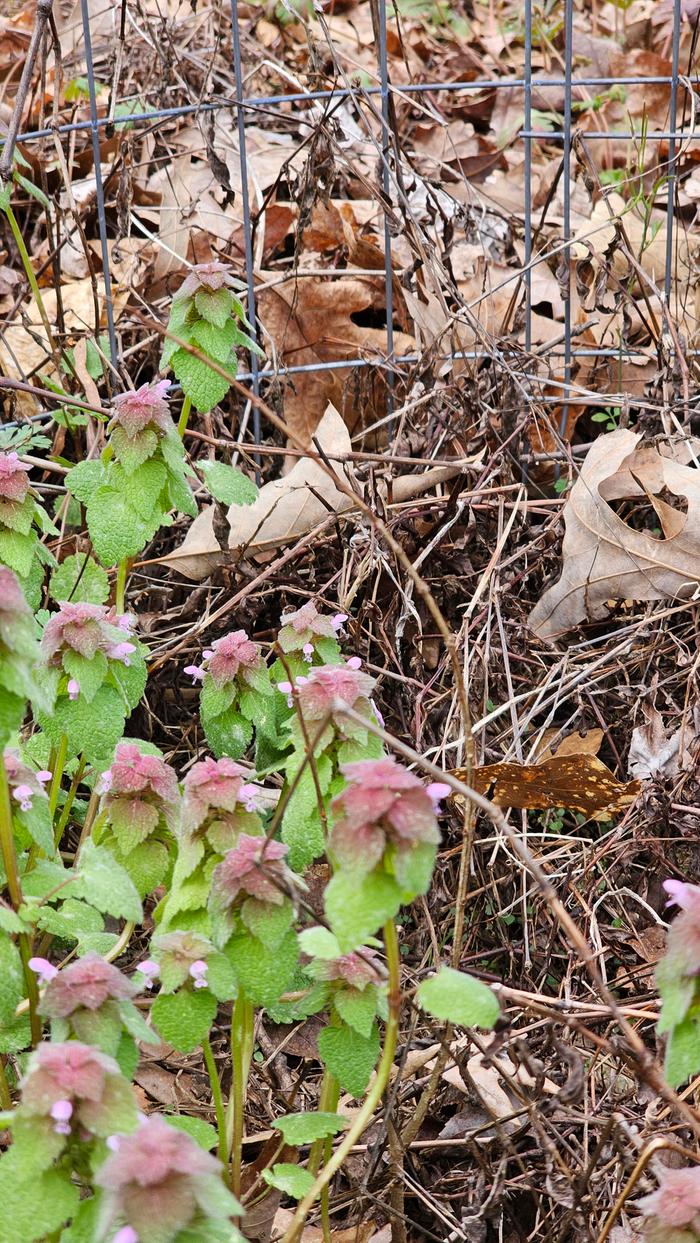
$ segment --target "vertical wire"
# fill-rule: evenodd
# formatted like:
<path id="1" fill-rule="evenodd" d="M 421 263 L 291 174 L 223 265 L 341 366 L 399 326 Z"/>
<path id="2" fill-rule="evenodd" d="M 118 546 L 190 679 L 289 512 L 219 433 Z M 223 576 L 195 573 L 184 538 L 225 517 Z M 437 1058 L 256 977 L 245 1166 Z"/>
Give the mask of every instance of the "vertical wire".
<path id="1" fill-rule="evenodd" d="M 90 20 L 88 0 L 81 0 L 81 9 L 88 83 L 90 114 L 90 122 L 96 190 L 96 198 L 105 295 L 105 305 L 108 334 L 112 364 L 117 367 L 118 351 L 114 320 L 111 279 L 110 256 L 107 235 L 104 190 L 101 173 L 99 132 L 93 58 L 90 29 Z M 99 324 L 95 328 L 99 332 Z"/>
<path id="2" fill-rule="evenodd" d="M 524 37 L 525 41 L 524 90 L 524 127 L 525 131 L 524 144 L 524 190 L 525 196 L 524 207 L 525 287 L 526 307 L 525 330 L 525 351 L 530 354 L 532 335 L 531 312 L 532 286 L 530 265 L 532 257 L 532 140 L 530 136 L 532 128 L 532 0 L 525 0 L 525 18 Z"/>
<path id="3" fill-rule="evenodd" d="M 672 52 L 672 65 L 669 126 L 668 173 L 666 220 L 667 229 L 665 263 L 665 280 L 664 285 L 666 306 L 669 306 L 671 290 L 674 240 L 673 229 L 674 218 L 673 214 L 676 183 L 676 150 L 677 102 L 681 22 L 681 0 L 674 0 Z"/>
<path id="4" fill-rule="evenodd" d="M 241 47 L 238 8 L 238 0 L 231 0 L 232 42 L 239 153 L 244 234 L 244 252 L 248 308 L 248 317 L 253 328 L 253 339 L 257 338 L 256 308 L 252 230 L 248 184 L 248 168 L 244 108 Z M 258 397 L 260 389 L 258 356 L 251 351 L 250 364 L 253 392 Z M 254 442 L 260 446 L 261 438 L 260 409 L 255 405 L 252 413 Z M 259 465 L 259 458 L 256 454 L 255 462 Z"/>
<path id="5" fill-rule="evenodd" d="M 565 25 L 564 29 L 565 47 L 564 123 L 563 136 L 564 147 L 563 158 L 563 196 L 564 240 L 566 244 L 562 260 L 566 265 L 566 273 L 564 283 L 564 332 L 565 336 L 564 349 L 564 395 L 565 399 L 560 422 L 560 435 L 564 437 L 568 416 L 568 405 L 566 401 L 570 393 L 572 362 L 571 331 L 571 275 L 570 271 L 571 255 L 570 245 L 571 235 L 571 140 L 572 118 L 572 62 L 573 40 L 573 0 L 565 0 Z"/>
<path id="6" fill-rule="evenodd" d="M 387 42 L 387 27 L 386 0 L 378 0 L 378 41 L 381 99 L 382 133 L 382 186 L 385 198 L 384 225 L 386 328 L 387 352 L 389 359 L 393 358 L 394 346 L 393 319 L 393 270 L 391 250 L 391 233 L 387 208 L 391 201 L 391 178 L 389 158 L 390 152 L 390 108 Z M 393 377 L 390 367 L 387 371 L 387 413 L 391 414 L 393 410 L 392 382 Z M 388 438 L 390 443 L 393 436 L 393 423 L 388 424 Z"/>

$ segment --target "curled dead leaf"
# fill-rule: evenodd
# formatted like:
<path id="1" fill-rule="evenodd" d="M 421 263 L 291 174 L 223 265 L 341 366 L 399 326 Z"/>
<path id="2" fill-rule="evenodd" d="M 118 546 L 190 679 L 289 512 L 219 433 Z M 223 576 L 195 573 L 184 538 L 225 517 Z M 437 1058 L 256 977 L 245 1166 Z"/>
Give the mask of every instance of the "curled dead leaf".
<path id="1" fill-rule="evenodd" d="M 473 788 L 479 793 L 488 796 L 497 806 L 543 810 L 561 807 L 580 812 L 587 816 L 598 817 L 622 811 L 634 801 L 642 788 L 638 781 L 620 782 L 601 760 L 592 755 L 579 754 L 554 757 L 538 764 L 499 763 L 476 768 L 472 775 Z M 467 780 L 467 770 L 457 769 L 451 774 L 461 780 Z"/>

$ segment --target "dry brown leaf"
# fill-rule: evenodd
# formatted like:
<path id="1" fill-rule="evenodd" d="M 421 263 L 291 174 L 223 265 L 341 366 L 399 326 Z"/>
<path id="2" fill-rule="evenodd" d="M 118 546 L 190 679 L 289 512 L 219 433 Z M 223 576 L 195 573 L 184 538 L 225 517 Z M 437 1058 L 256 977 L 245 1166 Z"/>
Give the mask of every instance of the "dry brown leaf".
<path id="1" fill-rule="evenodd" d="M 546 591 L 530 615 L 529 625 L 541 638 L 550 639 L 578 625 L 584 618 L 601 619 L 607 616 L 609 600 L 652 600 L 692 596 L 700 580 L 700 472 L 651 450 L 635 450 L 641 435 L 621 429 L 598 438 L 589 452 L 563 511 L 566 529 L 562 546 L 563 567 L 561 579 Z M 663 487 L 673 495 L 687 500 L 688 509 L 683 526 L 671 539 L 656 539 L 645 531 L 634 530 L 615 513 L 608 501 L 656 494 Z"/>
<path id="2" fill-rule="evenodd" d="M 597 755 L 603 740 L 604 734 L 603 730 L 598 728 L 589 730 L 582 734 L 575 732 L 557 741 L 561 732 L 559 728 L 555 726 L 544 731 L 533 758 L 534 762 L 540 764 L 557 756 L 561 757 L 586 754 L 591 755 Z"/>
<path id="3" fill-rule="evenodd" d="M 168 564 L 192 581 L 200 581 L 207 577 L 214 569 L 224 561 L 225 556 L 217 539 L 214 527 L 216 508 L 213 504 L 203 508 L 188 530 L 187 536 L 181 545 L 161 560 L 164 564 Z"/>
<path id="4" fill-rule="evenodd" d="M 479 767 L 472 773 L 472 786 L 479 794 L 488 795 L 497 806 L 544 810 L 561 807 L 595 817 L 611 814 L 622 810 L 631 804 L 640 792 L 641 786 L 637 780 L 622 784 L 600 759 L 592 755 L 579 754 L 561 757 L 556 756 L 541 763 L 528 765 L 506 762 Z M 461 780 L 469 779 L 465 769 L 457 769 L 451 774 Z"/>
<path id="5" fill-rule="evenodd" d="M 695 766 L 698 740 L 697 719 L 691 724 L 681 726 L 669 737 L 660 713 L 652 705 L 644 704 L 642 708 L 646 720 L 644 724 L 635 728 L 631 738 L 628 762 L 628 772 L 641 781 L 676 776 L 680 770 L 689 771 Z"/>
<path id="6" fill-rule="evenodd" d="M 375 358 L 386 356 L 386 333 L 385 329 L 360 326 L 353 321 L 352 315 L 383 310 L 384 304 L 384 278 L 354 276 L 328 280 L 313 278 L 286 281 L 260 290 L 258 297 L 258 315 L 279 363 L 296 366 L 366 357 Z M 291 432 L 305 444 L 309 444 L 329 402 L 339 411 L 353 433 L 373 418 L 385 413 L 385 384 L 378 370 L 371 379 L 364 369 L 340 370 L 296 374 L 281 380 L 284 397 L 284 415 Z M 413 338 L 397 331 L 394 335 L 394 347 L 397 355 L 413 349 Z"/>
<path id="7" fill-rule="evenodd" d="M 518 1105 L 505 1091 L 501 1085 L 499 1071 L 492 1065 L 484 1065 L 482 1055 L 478 1053 L 469 1059 L 466 1066 L 466 1080 L 456 1065 L 442 1074 L 442 1080 L 464 1092 L 474 1091 L 491 1118 L 501 1123 L 506 1133 L 510 1133 L 522 1124 L 509 1116 L 518 1110 Z"/>

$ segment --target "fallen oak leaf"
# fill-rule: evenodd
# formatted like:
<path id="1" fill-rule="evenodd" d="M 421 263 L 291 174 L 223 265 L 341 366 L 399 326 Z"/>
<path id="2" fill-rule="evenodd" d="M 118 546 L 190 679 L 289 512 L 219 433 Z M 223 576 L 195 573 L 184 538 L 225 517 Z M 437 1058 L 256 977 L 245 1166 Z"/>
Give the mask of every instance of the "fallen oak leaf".
<path id="1" fill-rule="evenodd" d="M 561 579 L 546 591 L 529 616 L 529 625 L 541 638 L 550 639 L 574 627 L 587 618 L 599 620 L 607 616 L 609 600 L 649 600 L 691 597 L 700 580 L 700 472 L 649 448 L 634 452 L 641 435 L 621 428 L 598 438 L 589 452 L 563 512 L 566 528 L 562 548 L 563 565 Z M 616 514 L 608 501 L 658 494 L 662 487 L 675 496 L 686 498 L 688 508 L 682 525 L 671 538 L 657 539 L 645 531 L 633 529 Z"/>
<path id="2" fill-rule="evenodd" d="M 641 789 L 640 781 L 621 783 L 600 759 L 590 754 L 578 754 L 553 757 L 537 764 L 499 763 L 478 767 L 470 774 L 464 769 L 453 770 L 451 775 L 460 780 L 470 781 L 475 792 L 489 797 L 498 806 L 503 807 L 547 810 L 561 807 L 582 813 L 588 817 L 601 817 L 624 810 L 635 800 Z"/>

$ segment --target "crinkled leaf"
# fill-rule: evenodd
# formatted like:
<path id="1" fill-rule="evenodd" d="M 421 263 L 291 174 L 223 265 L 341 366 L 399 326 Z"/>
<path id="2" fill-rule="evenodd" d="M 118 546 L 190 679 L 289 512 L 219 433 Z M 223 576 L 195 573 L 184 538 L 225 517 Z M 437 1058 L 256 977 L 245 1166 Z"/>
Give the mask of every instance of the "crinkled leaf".
<path id="1" fill-rule="evenodd" d="M 119 862 L 131 879 L 139 895 L 143 899 L 165 880 L 170 861 L 168 850 L 161 841 L 146 841 L 136 846 L 127 853 L 119 852 Z"/>
<path id="2" fill-rule="evenodd" d="M 669 1035 L 664 1066 L 666 1078 L 671 1087 L 676 1088 L 697 1074 L 700 1069 L 700 1014 L 696 1013 L 688 1016 L 675 1026 Z"/>
<path id="3" fill-rule="evenodd" d="M 90 839 L 84 843 L 79 860 L 78 873 L 81 892 L 97 909 L 113 916 L 139 923 L 143 916 L 141 902 L 132 881 L 126 872 L 105 848 L 97 846 Z"/>
<path id="4" fill-rule="evenodd" d="M 7 1025 L 0 1025 L 0 1054 L 14 1054 L 28 1048 L 31 1043 L 31 1029 L 28 1015 L 24 1014 L 12 1019 Z"/>
<path id="5" fill-rule="evenodd" d="M 128 498 L 114 488 L 103 486 L 94 493 L 87 507 L 87 524 L 94 551 L 99 561 L 105 566 L 110 567 L 127 558 L 135 556 L 142 551 L 149 537 L 150 528 L 129 502 Z"/>
<path id="6" fill-rule="evenodd" d="M 221 326 L 206 319 L 197 321 L 193 326 L 190 333 L 190 341 L 210 357 L 223 364 L 228 360 L 236 338 L 237 332 L 235 321 L 227 314 Z"/>
<path id="7" fill-rule="evenodd" d="M 321 1031 L 317 1039 L 319 1054 L 329 1072 L 334 1075 L 343 1089 L 358 1097 L 365 1091 L 379 1054 L 380 1045 L 379 1034 L 376 1024 L 372 1024 L 370 1035 L 364 1036 L 346 1024 L 336 1027 L 331 1025 Z"/>
<path id="8" fill-rule="evenodd" d="M 74 898 L 67 898 L 58 909 L 45 905 L 40 908 L 37 920 L 37 927 L 43 931 L 67 941 L 77 941 L 85 933 L 103 932 L 104 922 L 102 915 L 93 906 Z"/>
<path id="9" fill-rule="evenodd" d="M 109 662 L 109 681 L 113 682 L 121 695 L 129 711 L 133 710 L 139 703 L 144 692 L 147 680 L 147 666 L 144 658 L 148 650 L 139 643 L 136 652 L 131 654 L 128 667 L 122 662 L 114 660 Z"/>
<path id="10" fill-rule="evenodd" d="M 50 716 L 43 712 L 39 714 L 39 723 L 54 745 L 58 745 L 62 734 L 67 736 L 71 757 L 84 752 L 89 763 L 96 767 L 104 769 L 111 764 L 116 745 L 123 733 L 126 712 L 121 697 L 112 686 L 102 686 L 90 704 L 80 695 L 74 702 L 64 695 L 57 701 L 54 713 Z"/>
<path id="11" fill-rule="evenodd" d="M 338 872 L 331 879 L 325 891 L 325 910 L 328 921 L 340 944 L 342 952 L 346 953 L 367 941 L 388 920 L 395 916 L 401 904 L 401 891 L 394 880 L 380 871 L 361 876 L 346 872 Z"/>
<path id="12" fill-rule="evenodd" d="M 377 1010 L 377 991 L 373 986 L 369 985 L 362 990 L 353 988 L 342 989 L 335 994 L 333 999 L 336 1011 L 345 1024 L 364 1037 L 369 1038 L 371 1034 Z"/>
<path id="13" fill-rule="evenodd" d="M 271 1125 L 280 1131 L 287 1145 L 298 1146 L 312 1143 L 316 1140 L 332 1137 L 348 1127 L 349 1119 L 336 1113 L 320 1111 L 293 1113 L 277 1119 Z"/>
<path id="14" fill-rule="evenodd" d="M 252 738 L 253 728 L 250 722 L 233 709 L 229 710 L 213 718 L 202 714 L 201 723 L 211 751 L 217 759 L 226 756 L 236 760 L 243 755 Z"/>
<path id="15" fill-rule="evenodd" d="M 35 555 L 37 551 L 38 539 L 35 534 L 24 534 L 20 532 L 7 530 L 0 530 L 0 562 L 8 566 L 22 579 L 29 575 Z"/>
<path id="16" fill-rule="evenodd" d="M 338 940 L 330 930 L 320 926 L 304 929 L 299 935 L 299 944 L 303 952 L 309 956 L 325 960 L 329 960 L 339 957 L 342 953 Z"/>
<path id="17" fill-rule="evenodd" d="M 183 987 L 178 993 L 158 996 L 153 1003 L 151 1014 L 154 1025 L 164 1040 L 180 1052 L 189 1053 L 199 1046 L 204 1038 L 208 1035 L 217 1012 L 217 1001 L 208 989 L 195 990 Z"/>
<path id="18" fill-rule="evenodd" d="M 7 1025 L 14 1019 L 16 1007 L 24 996 L 24 985 L 22 964 L 17 946 L 5 932 L 0 937 L 0 1024 Z"/>
<path id="19" fill-rule="evenodd" d="M 294 909 L 290 899 L 285 899 L 280 905 L 272 905 L 249 897 L 243 904 L 240 912 L 242 921 L 246 927 L 267 949 L 274 950 L 286 936 L 294 917 Z"/>
<path id="20" fill-rule="evenodd" d="M 65 477 L 65 482 L 69 492 L 80 502 L 87 504 L 98 489 L 104 483 L 107 473 L 105 468 L 99 460 L 82 461 L 72 468 Z"/>
<path id="21" fill-rule="evenodd" d="M 78 1206 L 79 1198 L 78 1188 L 72 1182 L 68 1171 L 61 1173 L 55 1170 L 49 1170 L 24 1182 L 10 1163 L 6 1167 L 4 1158 L 0 1163 L 0 1199 L 3 1216 L 2 1235 L 3 1243 L 32 1243 L 36 1240 L 43 1239 L 62 1227 L 72 1216 Z"/>
<path id="22" fill-rule="evenodd" d="M 196 410 L 201 413 L 206 413 L 223 400 L 229 390 L 229 381 L 216 372 L 202 360 L 182 349 L 178 349 L 172 356 L 171 366 L 185 393 L 190 399 Z"/>
<path id="23" fill-rule="evenodd" d="M 198 463 L 199 468 L 204 478 L 205 483 L 212 496 L 218 501 L 226 505 L 247 505 L 253 503 L 258 495 L 258 489 L 253 481 L 241 471 L 234 467 L 221 462 L 204 460 Z"/>
<path id="24" fill-rule="evenodd" d="M 49 585 L 49 595 L 55 602 L 84 602 L 96 604 L 105 603 L 110 595 L 109 579 L 105 570 L 91 557 L 85 554 L 73 554 L 65 559 L 52 574 Z"/>
<path id="25" fill-rule="evenodd" d="M 425 980 L 419 985 L 416 996 L 420 1006 L 434 1017 L 467 1027 L 477 1027 L 491 1030 L 500 1016 L 500 1008 L 497 997 L 489 987 L 471 975 L 443 966 L 435 975 Z"/>
<path id="26" fill-rule="evenodd" d="M 274 1004 L 287 989 L 298 961 L 298 942 L 294 932 L 290 932 L 272 951 L 251 935 L 242 934 L 232 938 L 225 951 L 232 963 L 240 987 L 254 1005 L 263 1006 Z"/>
<path id="27" fill-rule="evenodd" d="M 80 695 L 84 697 L 88 703 L 91 703 L 104 681 L 107 673 L 107 659 L 103 651 L 97 650 L 91 660 L 87 659 L 73 649 L 67 649 L 63 655 L 63 667 L 68 676 L 78 682 L 80 689 Z"/>
<path id="28" fill-rule="evenodd" d="M 113 486 L 127 498 L 129 504 L 145 522 L 149 522 L 157 506 L 160 495 L 165 485 L 167 474 L 166 465 L 162 462 L 152 459 L 145 462 L 128 475 L 118 466 L 113 475 Z"/>
<path id="29" fill-rule="evenodd" d="M 233 296 L 228 288 L 224 288 L 212 291 L 200 288 L 196 293 L 194 299 L 196 310 L 205 320 L 222 329 L 230 317 L 233 306 Z"/>

